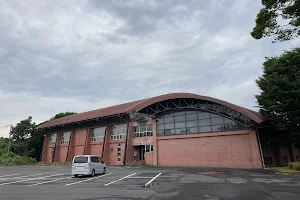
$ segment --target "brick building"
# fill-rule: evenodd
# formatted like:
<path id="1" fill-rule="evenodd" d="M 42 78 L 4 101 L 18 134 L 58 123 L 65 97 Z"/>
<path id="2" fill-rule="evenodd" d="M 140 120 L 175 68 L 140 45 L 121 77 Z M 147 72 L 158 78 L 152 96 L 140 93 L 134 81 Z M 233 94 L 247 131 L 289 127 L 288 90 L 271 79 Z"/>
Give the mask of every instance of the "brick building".
<path id="1" fill-rule="evenodd" d="M 209 97 L 186 93 L 172 93 L 91 111 L 72 115 L 54 120 L 41 125 L 36 128 L 48 130 L 45 136 L 41 160 L 45 162 L 51 161 L 58 162 L 71 161 L 75 155 L 92 154 L 101 156 L 108 165 L 123 165 L 135 162 L 143 165 L 176 166 L 198 166 L 252 168 L 262 168 L 265 162 L 270 165 L 283 164 L 283 159 L 292 160 L 299 159 L 299 149 L 294 147 L 291 151 L 280 147 L 279 155 L 268 145 L 261 146 L 259 135 L 260 125 L 263 121 L 262 116 L 258 113 L 224 101 Z"/>

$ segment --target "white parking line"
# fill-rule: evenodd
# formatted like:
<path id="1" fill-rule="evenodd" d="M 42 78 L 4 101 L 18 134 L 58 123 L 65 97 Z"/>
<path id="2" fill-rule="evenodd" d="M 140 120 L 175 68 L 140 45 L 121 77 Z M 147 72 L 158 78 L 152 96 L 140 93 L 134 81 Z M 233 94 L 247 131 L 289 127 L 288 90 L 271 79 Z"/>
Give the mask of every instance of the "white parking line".
<path id="1" fill-rule="evenodd" d="M 154 177 L 141 177 L 135 176 L 137 177 L 127 177 L 130 179 L 150 179 Z"/>
<path id="2" fill-rule="evenodd" d="M 6 175 L 0 176 L 0 178 L 5 177 L 14 176 L 19 175 L 21 174 L 13 174 L 9 175 Z"/>
<path id="3" fill-rule="evenodd" d="M 119 181 L 127 178 L 136 174 L 137 173 L 134 173 L 129 175 L 114 181 L 108 183 L 103 186 L 106 186 Z"/>
<path id="4" fill-rule="evenodd" d="M 107 174 L 95 177 L 87 179 L 80 181 L 75 182 L 67 184 L 64 186 L 68 186 L 80 183 L 84 182 L 98 178 L 110 175 L 113 173 L 108 173 L 110 174 Z"/>
<path id="5" fill-rule="evenodd" d="M 160 173 L 158 174 L 154 177 L 148 182 L 145 184 L 145 188 L 146 187 L 157 178 L 157 177 L 161 175 L 163 173 Z"/>
<path id="6" fill-rule="evenodd" d="M 42 182 L 37 183 L 28 185 L 26 186 L 32 186 L 44 184 L 52 182 L 55 182 L 60 180 L 69 179 L 73 179 L 69 177 L 64 177 L 66 178 L 61 178 L 48 181 Z"/>
<path id="7" fill-rule="evenodd" d="M 31 175 L 21 176 L 17 178 L 23 178 L 33 176 L 38 176 L 43 174 L 33 174 Z"/>
<path id="8" fill-rule="evenodd" d="M 29 175 L 16 177 L 2 178 L 0 178 L 0 180 L 7 180 L 16 179 L 20 179 L 32 176 L 36 176 L 41 175 L 43 174 L 31 174 L 33 175 Z"/>
<path id="9" fill-rule="evenodd" d="M 64 173 L 62 174 L 58 174 L 52 175 L 41 177 L 27 179 L 18 181 L 3 183 L 1 183 L 0 186 L 2 185 L 6 185 L 16 183 L 24 182 L 32 180 L 36 180 L 44 178 L 49 178 L 50 177 L 64 175 Z"/>

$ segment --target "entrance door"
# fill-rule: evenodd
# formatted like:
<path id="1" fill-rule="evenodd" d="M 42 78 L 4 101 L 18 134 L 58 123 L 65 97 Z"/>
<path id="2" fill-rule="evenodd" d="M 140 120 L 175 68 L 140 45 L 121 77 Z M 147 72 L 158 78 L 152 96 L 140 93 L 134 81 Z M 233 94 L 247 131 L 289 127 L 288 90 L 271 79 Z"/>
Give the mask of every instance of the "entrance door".
<path id="1" fill-rule="evenodd" d="M 139 160 L 146 160 L 144 159 L 145 151 L 145 147 L 146 146 L 143 145 L 139 146 Z"/>

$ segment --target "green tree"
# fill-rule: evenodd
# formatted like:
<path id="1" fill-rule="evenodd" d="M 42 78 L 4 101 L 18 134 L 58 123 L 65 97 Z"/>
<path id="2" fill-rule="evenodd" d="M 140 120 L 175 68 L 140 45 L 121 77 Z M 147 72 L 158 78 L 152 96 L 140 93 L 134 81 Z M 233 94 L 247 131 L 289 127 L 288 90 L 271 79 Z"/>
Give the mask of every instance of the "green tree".
<path id="1" fill-rule="evenodd" d="M 256 20 L 256 25 L 251 33 L 252 37 L 256 39 L 260 39 L 267 36 L 272 36 L 272 35 L 276 36 L 275 41 L 283 41 L 290 40 L 300 35 L 300 0 L 262 0 L 263 7 L 257 15 Z"/>
<path id="2" fill-rule="evenodd" d="M 32 117 L 30 116 L 26 119 L 21 121 L 14 127 L 12 127 L 12 132 L 11 130 L 12 138 L 15 141 L 24 141 L 26 139 L 30 138 L 33 131 L 35 127 L 36 126 L 34 122 L 32 122 Z"/>
<path id="3" fill-rule="evenodd" d="M 57 114 L 50 118 L 50 121 L 56 119 L 71 115 L 76 114 L 75 112 L 61 112 Z"/>
<path id="4" fill-rule="evenodd" d="M 8 138 L 6 138 L 0 137 L 0 156 L 4 153 L 8 152 L 7 151 L 8 143 Z"/>
<path id="5" fill-rule="evenodd" d="M 300 127 L 300 48 L 296 48 L 286 52 L 282 55 L 277 57 L 273 57 L 267 58 L 263 65 L 263 75 L 256 82 L 258 86 L 261 90 L 260 94 L 256 96 L 260 109 L 261 113 L 269 123 L 275 127 L 280 130 L 286 130 L 291 136 L 295 136 L 293 140 L 299 139 Z"/>
<path id="6" fill-rule="evenodd" d="M 14 153 L 20 155 L 25 155 L 36 159 L 37 160 L 41 159 L 40 158 L 41 153 L 43 145 L 44 136 L 47 132 L 44 130 L 36 130 L 35 128 L 37 125 L 32 121 L 32 117 L 28 117 L 27 119 L 23 120 L 16 124 L 16 126 L 12 127 L 12 142 L 13 140 L 10 150 Z M 75 114 L 74 112 L 61 112 L 52 117 L 48 120 L 38 125 L 40 125 L 49 121 L 70 115 Z M 0 142 L 0 148 L 2 145 L 1 144 Z"/>

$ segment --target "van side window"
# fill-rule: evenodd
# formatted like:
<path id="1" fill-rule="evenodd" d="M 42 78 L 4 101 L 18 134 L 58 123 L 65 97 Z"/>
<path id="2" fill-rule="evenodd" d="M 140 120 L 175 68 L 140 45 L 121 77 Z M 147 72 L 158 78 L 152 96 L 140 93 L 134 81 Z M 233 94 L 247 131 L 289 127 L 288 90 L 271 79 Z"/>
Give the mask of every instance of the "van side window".
<path id="1" fill-rule="evenodd" d="M 99 157 L 98 156 L 99 160 L 99 163 L 102 163 L 103 162 L 101 158 Z"/>
<path id="2" fill-rule="evenodd" d="M 90 160 L 91 158 L 91 162 L 98 163 L 98 157 L 91 157 Z"/>

